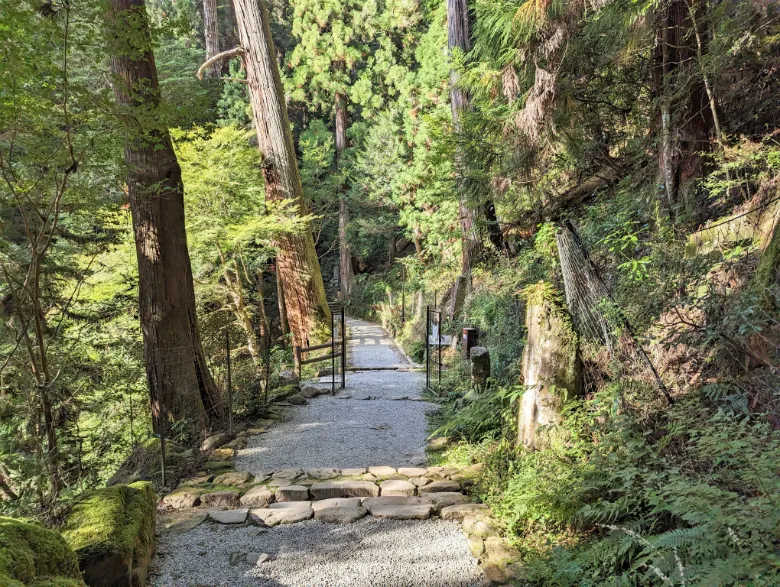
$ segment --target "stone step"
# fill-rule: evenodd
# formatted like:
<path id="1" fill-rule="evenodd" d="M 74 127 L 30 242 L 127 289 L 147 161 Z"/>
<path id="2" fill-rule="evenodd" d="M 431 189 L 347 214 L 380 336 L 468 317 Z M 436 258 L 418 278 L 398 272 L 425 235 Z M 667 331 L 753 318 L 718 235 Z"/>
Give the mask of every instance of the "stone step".
<path id="1" fill-rule="evenodd" d="M 352 507 L 338 506 L 336 507 L 330 507 L 319 509 L 314 512 L 314 518 L 320 521 L 328 523 L 335 523 L 339 524 L 352 523 L 366 516 L 368 511 L 365 507 Z"/>
<path id="2" fill-rule="evenodd" d="M 379 495 L 380 489 L 377 485 L 369 481 L 327 481 L 313 484 L 310 489 L 311 494 L 314 499 L 342 498 L 347 497 L 375 497 Z"/>

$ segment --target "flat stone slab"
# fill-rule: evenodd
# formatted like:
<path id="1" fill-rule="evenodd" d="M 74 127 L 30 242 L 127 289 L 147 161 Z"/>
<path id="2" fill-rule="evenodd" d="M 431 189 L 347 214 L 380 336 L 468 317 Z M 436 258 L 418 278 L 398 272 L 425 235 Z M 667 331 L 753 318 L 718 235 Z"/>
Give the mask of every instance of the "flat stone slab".
<path id="1" fill-rule="evenodd" d="M 437 481 L 418 488 L 420 495 L 424 494 L 442 492 L 459 492 L 461 488 L 457 482 L 451 481 Z"/>
<path id="2" fill-rule="evenodd" d="M 314 469 L 309 469 L 305 472 L 311 479 L 327 480 L 335 478 L 342 474 L 339 469 L 331 468 L 312 468 Z"/>
<path id="3" fill-rule="evenodd" d="M 386 480 L 381 483 L 380 487 L 381 495 L 384 496 L 414 496 L 417 487 L 408 481 L 398 480 Z"/>
<path id="4" fill-rule="evenodd" d="M 263 486 L 256 486 L 250 490 L 240 498 L 241 505 L 247 506 L 264 507 L 275 501 L 275 494 Z"/>
<path id="5" fill-rule="evenodd" d="M 276 478 L 278 479 L 273 479 L 268 482 L 268 487 L 287 487 L 295 484 L 295 482 L 285 478 Z"/>
<path id="6" fill-rule="evenodd" d="M 221 524 L 242 524 L 246 522 L 249 509 L 247 508 L 240 508 L 242 509 L 226 510 L 219 510 L 213 509 L 208 511 L 209 518 Z"/>
<path id="7" fill-rule="evenodd" d="M 314 518 L 320 521 L 328 523 L 334 523 L 341 524 L 352 523 L 366 516 L 368 512 L 367 508 L 359 507 L 329 507 L 315 511 Z"/>
<path id="8" fill-rule="evenodd" d="M 392 505 L 376 506 L 371 509 L 371 515 L 376 518 L 384 519 L 407 520 L 424 520 L 430 518 L 432 511 L 432 505 L 420 504 L 422 505 Z"/>
<path id="9" fill-rule="evenodd" d="M 388 466 L 373 466 L 368 468 L 368 473 L 373 475 L 377 478 L 385 478 L 393 476 L 397 473 L 396 469 Z"/>
<path id="10" fill-rule="evenodd" d="M 277 471 L 272 474 L 272 477 L 274 480 L 279 479 L 283 479 L 294 480 L 304 475 L 303 469 L 297 468 L 290 468 L 286 469 L 282 469 Z"/>
<path id="11" fill-rule="evenodd" d="M 308 500 L 309 496 L 309 491 L 307 487 L 299 485 L 290 485 L 290 486 L 278 488 L 275 493 L 276 502 L 299 502 Z"/>
<path id="12" fill-rule="evenodd" d="M 273 509 L 283 509 L 308 508 L 312 507 L 312 502 L 308 501 L 292 501 L 288 502 L 280 502 L 269 504 L 268 508 Z"/>
<path id="13" fill-rule="evenodd" d="M 398 469 L 398 473 L 407 477 L 418 477 L 425 476 L 428 470 L 424 468 L 412 467 L 402 467 Z"/>
<path id="14" fill-rule="evenodd" d="M 420 487 L 428 484 L 432 482 L 429 478 L 422 476 L 424 477 L 415 477 L 409 478 L 409 482 L 413 484 L 418 487 Z"/>
<path id="15" fill-rule="evenodd" d="M 341 476 L 348 477 L 353 476 L 357 476 L 365 474 L 368 470 L 364 467 L 362 468 L 351 468 L 341 469 Z"/>
<path id="16" fill-rule="evenodd" d="M 451 520 L 462 520 L 468 515 L 483 513 L 485 515 L 490 515 L 490 509 L 485 504 L 463 503 L 446 506 L 441 508 L 440 513 L 442 519 Z"/>
<path id="17" fill-rule="evenodd" d="M 177 517 L 163 525 L 164 530 L 175 533 L 181 533 L 186 532 L 195 528 L 205 521 L 210 516 L 205 512 L 194 512 L 184 516 Z"/>
<path id="18" fill-rule="evenodd" d="M 216 476 L 213 482 L 218 485 L 225 485 L 238 487 L 242 487 L 248 483 L 252 479 L 252 475 L 247 472 L 230 472 Z"/>
<path id="19" fill-rule="evenodd" d="M 291 524 L 307 520 L 313 518 L 314 512 L 310 507 L 306 508 L 300 507 L 290 507 L 292 508 L 270 509 L 254 509 L 250 511 L 249 516 L 253 522 L 272 527 L 281 524 Z"/>
<path id="20" fill-rule="evenodd" d="M 201 494 L 201 504 L 210 507 L 234 507 L 239 505 L 239 495 L 237 492 L 229 491 L 220 491 L 216 492 Z"/>
<path id="21" fill-rule="evenodd" d="M 446 507 L 458 504 L 467 504 L 472 501 L 469 497 L 457 492 L 437 492 L 423 495 L 424 502 L 432 504 L 437 512 Z"/>
<path id="22" fill-rule="evenodd" d="M 376 508 L 394 506 L 431 505 L 425 503 L 423 499 L 419 497 L 387 496 L 363 499 L 362 506 L 368 509 L 373 515 L 373 510 Z"/>
<path id="23" fill-rule="evenodd" d="M 324 499 L 338 497 L 375 497 L 379 495 L 380 491 L 378 486 L 369 481 L 328 481 L 314 484 L 310 489 L 311 495 L 316 499 Z"/>
<path id="24" fill-rule="evenodd" d="M 362 498 L 333 498 L 311 502 L 311 507 L 316 512 L 323 509 L 339 507 L 352 508 L 356 508 L 361 506 Z"/>

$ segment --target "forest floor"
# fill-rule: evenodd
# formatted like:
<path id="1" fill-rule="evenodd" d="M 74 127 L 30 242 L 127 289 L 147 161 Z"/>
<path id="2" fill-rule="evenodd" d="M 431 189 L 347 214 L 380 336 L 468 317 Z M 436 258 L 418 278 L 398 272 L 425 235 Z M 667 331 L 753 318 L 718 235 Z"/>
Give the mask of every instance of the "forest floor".
<path id="1" fill-rule="evenodd" d="M 249 525 L 202 524 L 185 533 L 160 533 L 151 584 L 157 586 L 261 586 L 266 587 L 326 585 L 331 586 L 420 586 L 447 587 L 483 585 L 484 577 L 457 522 L 438 520 L 393 520 L 367 516 L 352 524 L 333 524 L 312 520 L 266 528 Z M 325 395 L 314 398 L 305 406 L 289 408 L 283 420 L 264 434 L 250 437 L 248 447 L 238 452 L 235 469 L 259 475 L 279 469 L 330 467 L 337 468 L 379 466 L 406 467 L 422 465 L 427 431 L 426 412 L 436 408 L 421 398 L 425 375 L 415 371 L 380 326 L 350 318 L 349 360 L 354 372 L 347 373 L 346 388 L 335 396 Z M 256 566 L 234 564 L 241 553 L 267 553 L 270 560 Z M 329 378 L 323 378 L 318 385 L 330 384 Z"/>

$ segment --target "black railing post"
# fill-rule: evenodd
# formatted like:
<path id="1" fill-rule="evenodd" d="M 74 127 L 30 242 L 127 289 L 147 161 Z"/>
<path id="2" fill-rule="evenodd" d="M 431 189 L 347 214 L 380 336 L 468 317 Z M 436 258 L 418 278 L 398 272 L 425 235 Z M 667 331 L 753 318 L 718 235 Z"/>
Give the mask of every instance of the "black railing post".
<path id="1" fill-rule="evenodd" d="M 335 346 L 336 334 L 334 330 L 335 328 L 334 312 L 331 310 L 331 327 L 330 331 L 331 335 L 331 367 L 332 389 L 332 395 L 335 395 L 335 383 L 336 379 L 335 366 Z"/>
<path id="2" fill-rule="evenodd" d="M 430 342 L 430 327 L 431 311 L 430 306 L 426 306 L 426 330 L 425 349 L 426 371 L 426 389 L 430 389 L 430 348 L 429 350 Z"/>
<path id="3" fill-rule="evenodd" d="M 401 321 L 403 326 L 405 323 L 405 277 L 406 279 L 405 270 L 405 266 L 402 265 L 402 292 L 401 315 Z"/>
<path id="4" fill-rule="evenodd" d="M 443 312 L 439 311 L 438 316 L 438 365 L 437 363 L 438 370 L 437 389 L 437 393 L 441 386 L 441 380 L 442 360 L 441 356 L 442 340 L 442 313 Z"/>
<path id="5" fill-rule="evenodd" d="M 160 441 L 161 461 L 161 483 L 162 487 L 167 487 L 166 470 L 166 450 L 165 427 L 166 419 L 163 398 L 162 371 L 161 358 L 159 348 L 155 348 L 156 374 L 156 385 L 158 405 L 158 419 L 157 423 Z"/>
<path id="6" fill-rule="evenodd" d="M 345 320 L 345 313 L 342 305 L 341 314 L 341 354 L 341 389 L 345 389 L 346 385 L 345 379 L 347 354 L 346 333 Z"/>

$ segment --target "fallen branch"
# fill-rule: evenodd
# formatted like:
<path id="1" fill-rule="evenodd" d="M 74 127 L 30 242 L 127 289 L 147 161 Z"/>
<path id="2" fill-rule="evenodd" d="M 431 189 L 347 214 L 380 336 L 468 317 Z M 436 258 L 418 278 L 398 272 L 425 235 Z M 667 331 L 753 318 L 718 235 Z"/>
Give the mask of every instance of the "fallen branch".
<path id="1" fill-rule="evenodd" d="M 200 66 L 196 74 L 198 78 L 202 80 L 204 71 L 215 63 L 235 57 L 242 56 L 245 54 L 245 50 L 240 46 L 227 51 L 222 52 L 210 58 Z"/>

